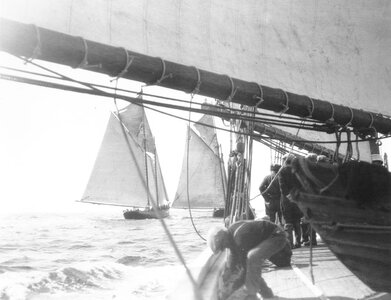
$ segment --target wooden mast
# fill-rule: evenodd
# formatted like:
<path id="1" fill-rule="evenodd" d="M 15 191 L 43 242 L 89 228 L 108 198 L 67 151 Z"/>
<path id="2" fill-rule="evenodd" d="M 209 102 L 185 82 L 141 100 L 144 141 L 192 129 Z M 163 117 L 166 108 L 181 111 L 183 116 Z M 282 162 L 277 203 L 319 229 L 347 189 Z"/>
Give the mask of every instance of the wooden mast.
<path id="1" fill-rule="evenodd" d="M 273 88 L 215 73 L 163 60 L 162 58 L 151 57 L 121 48 L 110 46 L 54 31 L 1 18 L 0 23 L 0 50 L 16 55 L 48 61 L 73 67 L 85 69 L 113 76 L 120 76 L 124 78 L 161 86 L 187 92 L 197 93 L 205 96 L 252 106 L 256 105 L 260 108 L 306 118 L 311 113 L 312 119 L 324 122 L 332 118 L 338 124 L 343 126 L 348 124 L 359 130 L 371 128 L 379 133 L 386 134 L 391 133 L 391 119 L 378 114 L 331 103 L 327 101 L 315 99 Z"/>

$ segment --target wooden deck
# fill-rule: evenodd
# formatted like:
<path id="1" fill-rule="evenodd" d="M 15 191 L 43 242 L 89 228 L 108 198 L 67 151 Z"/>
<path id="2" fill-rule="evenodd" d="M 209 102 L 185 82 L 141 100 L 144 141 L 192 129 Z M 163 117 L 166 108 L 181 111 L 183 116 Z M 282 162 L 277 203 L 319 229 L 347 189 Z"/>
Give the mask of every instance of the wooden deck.
<path id="1" fill-rule="evenodd" d="M 295 250 L 292 258 L 293 263 L 291 268 L 277 268 L 269 266 L 265 268 L 262 275 L 275 294 L 280 299 L 335 299 L 345 300 L 352 299 L 391 299 L 391 294 L 377 293 L 372 290 L 363 283 L 337 259 L 325 245 L 321 244 L 312 248 L 312 269 L 310 266 L 310 248 L 306 246 Z"/>
<path id="2" fill-rule="evenodd" d="M 377 293 L 370 289 L 340 262 L 323 243 L 312 249 L 312 269 L 310 266 L 310 248 L 306 247 L 295 249 L 292 258 L 293 263 L 292 267 L 284 268 L 276 268 L 270 263 L 266 264 L 262 274 L 263 277 L 276 296 L 274 299 L 287 299 L 296 300 L 300 299 L 309 300 L 351 300 L 355 299 L 368 300 L 391 300 L 391 294 L 383 293 Z M 197 298 L 190 282 L 186 278 L 182 278 L 177 288 L 167 299 L 172 299 L 217 300 L 216 289 L 217 277 L 224 262 L 224 254 L 219 256 L 210 256 L 210 252 L 206 251 L 191 268 L 195 273 L 195 277 L 201 287 L 200 294 L 202 298 Z M 230 296 L 229 300 L 241 300 L 245 298 L 245 294 L 241 290 Z"/>

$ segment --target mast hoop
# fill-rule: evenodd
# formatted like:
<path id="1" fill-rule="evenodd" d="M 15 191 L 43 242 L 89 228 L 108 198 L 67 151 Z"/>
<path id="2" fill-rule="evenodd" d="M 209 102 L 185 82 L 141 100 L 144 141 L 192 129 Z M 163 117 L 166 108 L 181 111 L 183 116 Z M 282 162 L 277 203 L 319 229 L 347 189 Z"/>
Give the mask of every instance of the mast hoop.
<path id="1" fill-rule="evenodd" d="M 305 117 L 307 118 L 312 118 L 314 110 L 315 110 L 315 106 L 314 102 L 312 98 L 308 96 L 308 98 L 310 101 L 311 109 L 308 105 L 307 107 L 309 114 L 309 115 Z"/>
<path id="2" fill-rule="evenodd" d="M 194 95 L 199 93 L 201 84 L 201 76 L 200 72 L 198 68 L 194 66 L 191 66 L 196 70 L 197 76 L 197 82 L 194 88 L 194 89 L 189 93 Z"/>
<path id="3" fill-rule="evenodd" d="M 237 88 L 235 88 L 233 80 L 230 76 L 226 75 L 228 78 L 231 84 L 231 92 L 229 96 L 227 97 L 225 101 L 231 102 L 235 94 L 236 94 Z"/>
<path id="4" fill-rule="evenodd" d="M 83 37 L 79 37 L 81 40 L 83 44 L 84 51 L 82 60 L 75 66 L 72 68 L 82 68 L 87 66 L 88 64 L 88 46 L 86 41 Z"/>
<path id="5" fill-rule="evenodd" d="M 287 92 L 281 89 L 281 90 L 285 95 L 286 99 L 286 103 L 284 104 L 282 104 L 283 109 L 279 112 L 280 116 L 285 113 L 289 110 L 289 98 Z"/>
<path id="6" fill-rule="evenodd" d="M 34 60 L 35 59 L 37 59 L 42 53 L 41 48 L 42 50 L 41 36 L 39 27 L 34 24 L 31 24 L 31 25 L 34 29 L 36 36 L 36 44 L 33 50 L 31 55 L 27 60 L 25 63 L 25 64 Z"/>
<path id="7" fill-rule="evenodd" d="M 126 73 L 127 73 L 130 66 L 132 64 L 135 57 L 133 56 L 129 56 L 129 54 L 127 50 L 123 47 L 120 47 L 121 50 L 122 48 L 125 52 L 126 56 L 126 64 L 123 70 L 120 72 L 118 74 L 115 78 L 110 81 L 112 81 L 120 79 Z"/>
<path id="8" fill-rule="evenodd" d="M 258 87 L 260 91 L 260 96 L 254 95 L 253 97 L 257 99 L 259 99 L 259 100 L 255 106 L 256 108 L 260 108 L 259 107 L 264 101 L 264 97 L 263 99 L 264 94 L 262 85 L 261 85 L 257 83 L 255 83 Z"/>

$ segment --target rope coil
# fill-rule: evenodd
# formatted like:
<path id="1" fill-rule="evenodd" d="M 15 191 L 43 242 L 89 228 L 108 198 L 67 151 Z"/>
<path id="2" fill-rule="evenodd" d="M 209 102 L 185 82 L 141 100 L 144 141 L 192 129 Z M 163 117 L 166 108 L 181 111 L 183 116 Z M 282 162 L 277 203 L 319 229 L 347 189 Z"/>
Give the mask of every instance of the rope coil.
<path id="1" fill-rule="evenodd" d="M 129 56 L 129 54 L 127 50 L 125 48 L 121 47 L 120 49 L 123 49 L 125 51 L 126 57 L 126 64 L 124 68 L 121 72 L 119 72 L 117 76 L 112 80 L 111 81 L 117 80 L 122 77 L 123 77 L 124 74 L 127 73 L 130 66 L 133 62 L 134 58 L 134 56 Z"/>
<path id="2" fill-rule="evenodd" d="M 283 108 L 280 112 L 279 111 L 280 116 L 285 113 L 289 110 L 289 98 L 287 92 L 281 89 L 281 90 L 285 95 L 286 99 L 286 103 L 285 104 L 281 104 Z"/>

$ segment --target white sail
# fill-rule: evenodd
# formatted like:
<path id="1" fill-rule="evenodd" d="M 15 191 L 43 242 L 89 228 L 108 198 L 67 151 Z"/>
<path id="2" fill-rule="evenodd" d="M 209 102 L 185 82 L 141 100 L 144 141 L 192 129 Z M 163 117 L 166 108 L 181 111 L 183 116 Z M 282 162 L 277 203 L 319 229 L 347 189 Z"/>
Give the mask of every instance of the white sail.
<path id="1" fill-rule="evenodd" d="M 200 130 L 201 136 L 195 132 L 192 128 L 189 128 L 189 144 L 186 144 L 181 173 L 176 194 L 173 202 L 172 207 L 177 208 L 189 208 L 188 199 L 192 208 L 220 208 L 224 207 L 225 189 L 225 173 L 220 160 L 216 133 L 215 129 L 198 124 L 197 126 Z M 204 122 L 213 126 L 214 124 L 211 116 L 204 116 L 198 123 Z M 187 188 L 189 191 L 189 200 L 187 194 Z M 189 160 L 187 169 L 187 159 Z"/>
<path id="2" fill-rule="evenodd" d="M 36 25 L 107 44 L 124 47 L 130 50 L 184 64 L 277 88 L 344 105 L 390 115 L 391 111 L 391 73 L 389 67 L 391 63 L 389 52 L 391 48 L 391 6 L 387 1 L 375 0 L 357 0 L 337 1 L 331 0 L 306 1 L 264 0 L 234 1 L 218 0 L 204 1 L 182 0 L 161 0 L 157 1 L 143 0 L 130 1 L 124 0 L 103 0 L 85 1 L 63 0 L 54 1 L 2 0 L 0 12 L 2 17 Z"/>
<path id="3" fill-rule="evenodd" d="M 167 201 L 167 197 L 161 172 L 158 162 L 156 163 L 157 169 L 157 174 L 155 174 L 155 157 L 146 153 L 143 149 L 143 145 L 138 143 L 138 136 L 133 136 L 134 129 L 142 126 L 143 108 L 136 105 L 130 105 L 119 112 L 120 118 L 113 113 L 110 117 L 106 131 L 91 175 L 82 199 L 81 201 L 93 203 L 134 207 L 144 207 L 148 204 L 148 199 L 164 205 Z M 137 119 L 137 115 L 142 117 Z M 129 119 L 132 117 L 136 119 Z"/>

